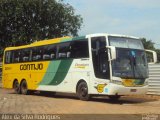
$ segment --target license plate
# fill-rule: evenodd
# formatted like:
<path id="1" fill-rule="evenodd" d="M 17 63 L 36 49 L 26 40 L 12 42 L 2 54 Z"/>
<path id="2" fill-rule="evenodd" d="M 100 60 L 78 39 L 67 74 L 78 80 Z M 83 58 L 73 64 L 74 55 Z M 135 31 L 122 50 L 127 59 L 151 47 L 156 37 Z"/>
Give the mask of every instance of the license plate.
<path id="1" fill-rule="evenodd" d="M 132 89 L 129 91 L 134 92 L 138 91 L 136 90 L 138 89 Z"/>

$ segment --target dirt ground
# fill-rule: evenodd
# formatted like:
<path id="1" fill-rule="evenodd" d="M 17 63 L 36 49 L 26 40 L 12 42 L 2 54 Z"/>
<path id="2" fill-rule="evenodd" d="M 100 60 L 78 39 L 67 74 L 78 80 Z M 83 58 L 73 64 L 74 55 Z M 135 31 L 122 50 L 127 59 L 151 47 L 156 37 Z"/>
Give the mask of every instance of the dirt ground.
<path id="1" fill-rule="evenodd" d="M 160 114 L 160 96 L 153 96 L 149 95 L 139 96 L 125 96 L 121 98 L 118 101 L 114 102 L 109 100 L 107 96 L 99 97 L 95 97 L 93 98 L 89 101 L 82 101 L 78 99 L 75 95 L 58 93 L 55 95 L 47 94 L 49 95 L 43 95 L 36 93 L 32 95 L 23 95 L 15 94 L 13 90 L 5 89 L 0 88 L 0 114 L 78 114 L 78 115 L 82 114 L 97 115 L 95 114 L 102 115 L 112 115 L 113 118 L 117 115 L 127 115 L 125 114 L 131 115 L 129 114 L 136 115 L 141 115 L 140 119 L 142 120 L 142 116 L 148 114 L 152 114 L 156 115 Z M 121 120 L 119 116 L 116 117 Z M 158 120 L 158 118 L 155 119 Z M 160 115 L 159 118 L 160 120 Z M 120 117 L 123 118 L 125 117 Z"/>

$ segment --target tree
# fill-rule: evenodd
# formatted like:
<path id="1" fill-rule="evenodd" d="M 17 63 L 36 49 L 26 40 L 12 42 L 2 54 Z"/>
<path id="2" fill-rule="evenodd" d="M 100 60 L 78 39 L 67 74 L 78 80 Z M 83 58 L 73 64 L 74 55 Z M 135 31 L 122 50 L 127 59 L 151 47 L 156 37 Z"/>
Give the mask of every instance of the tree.
<path id="1" fill-rule="evenodd" d="M 158 62 L 160 62 L 160 49 L 156 49 L 154 46 L 154 42 L 153 44 L 152 40 L 146 40 L 146 38 L 143 38 L 141 39 L 145 49 L 153 50 L 156 51 L 157 55 Z M 152 55 L 151 54 L 147 54 L 148 59 L 152 58 Z"/>
<path id="2" fill-rule="evenodd" d="M 4 47 L 22 45 L 30 43 L 36 40 L 48 39 L 58 37 L 69 35 L 77 36 L 78 31 L 81 27 L 83 21 L 80 15 L 76 15 L 72 6 L 67 3 L 64 3 L 63 0 L 10 0 L 1 0 L 0 3 L 0 49 L 3 49 Z"/>
<path id="3" fill-rule="evenodd" d="M 160 61 L 160 49 L 157 49 L 155 50 L 157 54 L 157 59 L 159 63 Z"/>
<path id="4" fill-rule="evenodd" d="M 141 38 L 143 44 L 145 49 L 154 50 L 155 50 L 154 43 L 150 40 L 146 40 L 146 38 Z"/>

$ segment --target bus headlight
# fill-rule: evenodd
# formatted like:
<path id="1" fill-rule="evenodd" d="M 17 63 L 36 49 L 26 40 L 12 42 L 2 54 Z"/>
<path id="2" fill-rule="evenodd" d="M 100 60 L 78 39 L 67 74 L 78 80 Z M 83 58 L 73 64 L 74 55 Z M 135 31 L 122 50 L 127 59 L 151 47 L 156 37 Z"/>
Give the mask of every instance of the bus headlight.
<path id="1" fill-rule="evenodd" d="M 122 85 L 122 82 L 118 80 L 112 80 L 111 83 L 118 84 L 118 85 Z"/>

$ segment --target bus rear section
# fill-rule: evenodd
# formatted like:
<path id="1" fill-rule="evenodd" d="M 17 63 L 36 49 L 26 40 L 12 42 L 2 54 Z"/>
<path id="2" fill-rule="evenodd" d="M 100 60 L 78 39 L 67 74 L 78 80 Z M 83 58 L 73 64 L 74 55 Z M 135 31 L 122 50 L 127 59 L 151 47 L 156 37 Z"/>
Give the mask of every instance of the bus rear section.
<path id="1" fill-rule="evenodd" d="M 75 38 L 62 38 L 45 41 L 36 42 L 30 45 L 16 47 L 6 48 L 5 51 L 3 65 L 4 66 L 3 73 L 3 88 L 14 88 L 15 92 L 19 94 L 27 94 L 37 90 L 43 92 L 58 92 L 77 93 L 78 91 L 79 96 L 85 93 L 80 90 L 84 90 L 83 86 L 85 81 L 89 87 L 89 80 L 90 68 L 89 49 L 88 40 L 84 37 L 77 37 Z M 83 50 L 82 48 L 83 45 Z M 88 95 L 88 90 L 87 93 Z"/>

